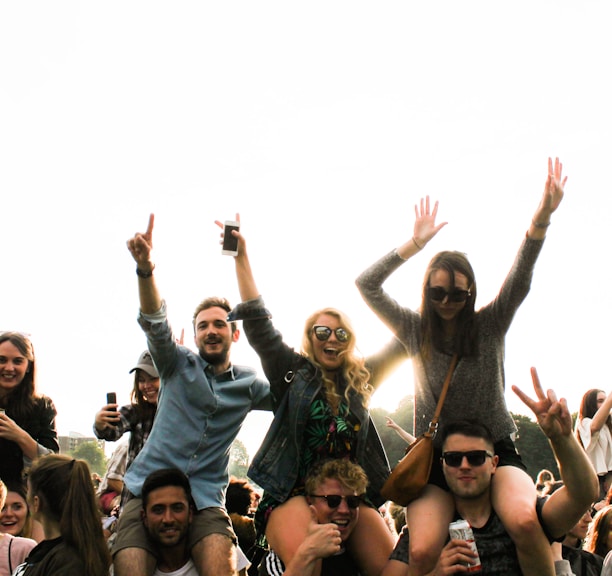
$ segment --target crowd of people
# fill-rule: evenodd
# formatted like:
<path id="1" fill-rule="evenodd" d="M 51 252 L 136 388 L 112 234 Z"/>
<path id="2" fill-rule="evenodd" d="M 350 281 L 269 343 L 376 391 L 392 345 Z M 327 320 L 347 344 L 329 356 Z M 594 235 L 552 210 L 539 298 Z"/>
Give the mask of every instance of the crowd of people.
<path id="1" fill-rule="evenodd" d="M 87 463 L 59 454 L 53 401 L 37 392 L 34 349 L 27 334 L 0 332 L 0 576 L 83 574 L 129 576 L 192 575 L 410 576 L 479 570 L 484 574 L 611 574 L 612 395 L 596 389 L 585 394 L 574 429 L 566 401 L 543 389 L 533 368 L 534 399 L 516 386 L 513 390 L 533 412 L 557 459 L 561 479 L 542 473 L 534 483 L 514 445 L 516 426 L 505 404 L 504 341 L 516 311 L 529 292 L 533 271 L 552 217 L 562 201 L 566 179 L 559 160 L 549 160 L 544 191 L 509 274 L 493 301 L 476 310 L 476 279 L 471 264 L 462 252 L 444 251 L 433 256 L 425 272 L 420 309 L 407 309 L 386 293 L 382 286 L 391 274 L 420 251 L 447 225 L 436 221 L 439 205 L 424 197 L 416 207 L 412 237 L 365 270 L 355 282 L 366 303 L 394 334 L 379 352 L 364 359 L 358 352 L 356 334 L 346 313 L 333 307 L 316 310 L 306 319 L 299 351 L 286 344 L 257 288 L 242 231 L 230 232 L 237 244 L 234 261 L 241 302 L 233 308 L 224 297 L 208 297 L 198 304 L 192 317 L 195 351 L 183 344 L 168 323 L 166 304 L 156 285 L 153 251 L 154 215 L 150 216 L 146 231 L 128 240 L 128 249 L 135 262 L 140 309 L 138 319 L 148 345 L 136 363 L 130 404 L 121 407 L 111 398 L 93 417 L 96 436 L 114 442 L 129 432 L 129 443 L 120 442 L 96 492 Z M 449 391 L 441 414 L 430 477 L 421 494 L 391 516 L 380 490 L 392 471 L 368 409 L 369 398 L 396 367 L 410 358 L 415 372 L 414 430 L 406 433 L 390 419 L 387 423 L 409 443 L 429 428 L 446 372 L 454 365 Z M 251 410 L 273 411 L 273 421 L 248 470 L 249 481 L 228 478 L 229 448 Z M 242 332 L 261 360 L 263 373 L 231 362 L 231 348 Z M 449 523 L 466 519 L 473 532 L 477 553 L 468 541 L 449 538 Z"/>

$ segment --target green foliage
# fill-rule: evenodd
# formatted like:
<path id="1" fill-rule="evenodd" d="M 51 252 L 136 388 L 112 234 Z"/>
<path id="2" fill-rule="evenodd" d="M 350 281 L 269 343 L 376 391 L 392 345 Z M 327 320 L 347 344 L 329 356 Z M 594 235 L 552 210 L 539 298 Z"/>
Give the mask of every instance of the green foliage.
<path id="1" fill-rule="evenodd" d="M 557 463 L 547 438 L 541 430 L 537 423 L 525 415 L 511 414 L 518 428 L 518 435 L 515 443 L 530 476 L 535 482 L 538 472 L 542 469 L 547 469 L 551 471 L 558 480 L 559 474 Z"/>
<path id="2" fill-rule="evenodd" d="M 96 473 L 103 477 L 106 471 L 107 459 L 103 450 L 96 441 L 91 441 L 80 444 L 72 451 L 70 453 L 73 458 L 85 460 L 88 464 L 92 473 Z"/>
<path id="3" fill-rule="evenodd" d="M 547 439 L 536 422 L 524 415 L 512 414 L 518 429 L 516 444 L 518 450 L 527 468 L 528 474 L 535 480 L 539 471 L 544 468 L 549 469 L 558 479 L 559 475 L 557 464 Z M 372 408 L 371 414 L 388 457 L 392 469 L 403 456 L 408 444 L 395 431 L 386 425 L 386 416 L 390 417 L 400 426 L 409 433 L 413 433 L 413 417 L 414 409 L 413 396 L 409 395 L 403 398 L 394 412 L 390 412 L 382 408 Z"/>
<path id="4" fill-rule="evenodd" d="M 410 433 L 413 433 L 413 415 L 414 409 L 413 396 L 410 395 L 403 398 L 400 402 L 397 409 L 391 413 L 382 408 L 372 408 L 371 415 L 384 447 L 392 469 L 404 455 L 407 444 L 395 431 L 386 425 L 386 417 L 388 416 L 394 420 L 399 426 Z"/>
<path id="5" fill-rule="evenodd" d="M 229 471 L 230 475 L 237 477 L 235 478 L 243 479 L 247 478 L 247 472 L 249 464 L 249 456 L 246 447 L 240 440 L 236 439 L 232 444 L 230 450 L 230 458 Z"/>

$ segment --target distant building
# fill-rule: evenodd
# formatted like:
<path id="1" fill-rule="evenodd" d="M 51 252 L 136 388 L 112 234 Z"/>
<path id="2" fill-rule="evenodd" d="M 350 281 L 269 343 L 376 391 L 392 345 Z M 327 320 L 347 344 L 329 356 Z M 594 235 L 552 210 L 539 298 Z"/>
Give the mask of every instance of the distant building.
<path id="1" fill-rule="evenodd" d="M 97 443 L 104 452 L 105 442 L 104 440 L 100 440 L 93 436 L 85 436 L 79 433 L 71 431 L 68 436 L 59 436 L 60 453 L 68 453 L 72 451 L 82 444 L 92 442 Z"/>

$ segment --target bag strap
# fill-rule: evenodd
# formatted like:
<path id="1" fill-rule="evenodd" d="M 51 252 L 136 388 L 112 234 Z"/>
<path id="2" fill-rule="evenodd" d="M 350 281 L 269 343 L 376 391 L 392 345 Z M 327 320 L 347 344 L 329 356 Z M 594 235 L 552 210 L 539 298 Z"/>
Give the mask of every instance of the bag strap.
<path id="1" fill-rule="evenodd" d="M 453 374 L 459 358 L 457 354 L 454 354 L 452 358 L 442 389 L 436 408 L 433 418 L 429 425 L 429 431 L 425 434 L 434 437 L 437 430 L 439 418 Z"/>

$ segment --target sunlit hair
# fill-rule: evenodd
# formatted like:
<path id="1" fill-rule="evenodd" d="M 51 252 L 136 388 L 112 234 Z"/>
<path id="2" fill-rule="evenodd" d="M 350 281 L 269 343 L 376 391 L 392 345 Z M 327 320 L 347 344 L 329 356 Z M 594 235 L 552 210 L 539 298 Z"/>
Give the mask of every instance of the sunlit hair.
<path id="1" fill-rule="evenodd" d="M 346 458 L 325 460 L 312 467 L 305 481 L 305 491 L 307 495 L 317 494 L 320 485 L 329 479 L 337 480 L 343 486 L 357 495 L 365 494 L 368 483 L 367 475 L 359 465 Z"/>
<path id="2" fill-rule="evenodd" d="M 251 506 L 253 495 L 256 491 L 251 484 L 245 479 L 239 479 L 233 476 L 230 479 L 226 492 L 226 509 L 228 513 L 236 513 L 244 516 L 248 515 Z"/>
<path id="3" fill-rule="evenodd" d="M 32 467 L 28 480 L 30 502 L 37 496 L 39 500 L 38 514 L 51 521 L 58 523 L 64 542 L 75 550 L 85 566 L 85 573 L 91 576 L 107 576 L 111 562 L 109 551 L 103 534 L 89 467 L 85 461 L 72 459 L 66 456 L 57 454 L 49 454 L 39 458 Z"/>
<path id="4" fill-rule="evenodd" d="M 342 374 L 346 387 L 344 391 L 344 396 L 348 402 L 350 389 L 362 397 L 364 406 L 368 404 L 371 395 L 373 391 L 369 382 L 370 374 L 365 365 L 365 359 L 355 354 L 356 346 L 354 332 L 349 318 L 342 312 L 334 308 L 324 308 L 313 313 L 306 319 L 302 340 L 302 353 L 316 366 L 321 370 L 326 389 L 334 390 L 335 382 L 326 373 L 322 366 L 316 361 L 312 346 L 313 330 L 314 324 L 318 317 L 322 315 L 334 316 L 349 335 L 346 349 L 341 353 L 343 359 Z"/>
<path id="5" fill-rule="evenodd" d="M 433 303 L 428 297 L 428 288 L 430 284 L 432 274 L 437 271 L 444 270 L 449 274 L 451 289 L 455 287 L 455 273 L 461 273 L 467 278 L 470 295 L 457 315 L 453 351 L 464 357 L 474 356 L 478 355 L 477 340 L 477 328 L 475 320 L 475 303 L 477 292 L 474 272 L 465 254 L 455 251 L 443 251 L 434 256 L 427 267 L 422 288 L 421 321 L 421 332 L 422 336 L 421 353 L 424 358 L 429 358 L 433 349 L 440 351 L 444 351 L 444 338 L 443 323 L 436 311 Z"/>
<path id="6" fill-rule="evenodd" d="M 2 481 L 0 478 L 0 512 L 4 506 L 6 499 L 7 494 L 7 490 L 6 485 Z"/>
<path id="7" fill-rule="evenodd" d="M 226 298 L 220 297 L 210 297 L 203 300 L 196 308 L 193 315 L 192 322 L 195 334 L 196 324 L 196 319 L 198 315 L 201 311 L 206 310 L 213 307 L 218 307 L 224 310 L 229 313 L 232 309 L 229 302 Z M 237 327 L 236 322 L 230 322 L 232 334 L 236 331 Z"/>
<path id="8" fill-rule="evenodd" d="M 598 410 L 597 403 L 597 396 L 601 393 L 605 394 L 605 391 L 598 389 L 589 389 L 583 396 L 581 402 L 575 432 L 577 438 L 580 444 L 583 445 L 582 440 L 580 436 L 578 424 L 585 418 L 593 418 Z M 609 414 L 605 422 L 612 433 L 612 418 Z"/>
<path id="9" fill-rule="evenodd" d="M 589 526 L 583 549 L 587 551 L 598 555 L 604 558 L 610 550 L 607 543 L 612 524 L 612 506 L 605 506 L 597 512 Z"/>
<path id="10" fill-rule="evenodd" d="M 37 396 L 36 385 L 36 367 L 34 349 L 31 340 L 25 335 L 20 332 L 0 332 L 0 344 L 8 341 L 15 346 L 28 362 L 28 366 L 26 372 L 22 381 L 7 395 L 4 407 L 5 407 L 13 419 L 22 420 L 28 416 L 33 409 L 35 404 L 34 400 Z"/>
<path id="11" fill-rule="evenodd" d="M 25 521 L 24 524 L 19 532 L 12 535 L 28 538 L 32 538 L 33 528 L 33 520 L 30 508 L 27 499 L 27 493 L 25 485 L 23 482 L 13 481 L 7 481 L 6 486 L 7 492 L 5 498 L 8 498 L 8 494 L 11 493 L 16 494 L 23 502 L 24 507 L 26 511 Z"/>

